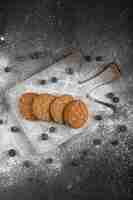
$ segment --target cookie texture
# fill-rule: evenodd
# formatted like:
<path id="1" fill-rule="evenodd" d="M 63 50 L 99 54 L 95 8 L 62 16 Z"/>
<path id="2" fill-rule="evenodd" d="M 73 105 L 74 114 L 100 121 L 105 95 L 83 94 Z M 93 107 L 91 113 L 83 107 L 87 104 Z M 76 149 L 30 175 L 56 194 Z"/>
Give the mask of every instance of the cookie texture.
<path id="1" fill-rule="evenodd" d="M 54 121 L 58 123 L 63 124 L 64 122 L 63 112 L 66 105 L 72 101 L 73 99 L 74 98 L 70 95 L 62 95 L 58 97 L 51 103 L 50 107 L 50 111 L 53 121 Z"/>
<path id="2" fill-rule="evenodd" d="M 19 99 L 18 107 L 21 114 L 23 118 L 27 119 L 28 120 L 37 120 L 37 119 L 33 112 L 32 108 L 32 104 L 34 100 L 38 95 L 38 94 L 30 92 L 26 93 L 24 93 Z"/>
<path id="3" fill-rule="evenodd" d="M 71 127 L 74 128 L 81 128 L 86 122 L 91 115 L 88 110 L 86 104 L 80 100 L 74 100 L 72 101 L 65 106 L 63 114 L 65 123 Z"/>
<path id="4" fill-rule="evenodd" d="M 56 98 L 56 96 L 48 94 L 49 93 L 45 93 L 38 95 L 34 100 L 32 105 L 32 109 L 34 114 L 38 120 L 41 120 L 50 122 L 52 119 L 49 108 L 50 108 L 50 105 L 52 101 Z"/>

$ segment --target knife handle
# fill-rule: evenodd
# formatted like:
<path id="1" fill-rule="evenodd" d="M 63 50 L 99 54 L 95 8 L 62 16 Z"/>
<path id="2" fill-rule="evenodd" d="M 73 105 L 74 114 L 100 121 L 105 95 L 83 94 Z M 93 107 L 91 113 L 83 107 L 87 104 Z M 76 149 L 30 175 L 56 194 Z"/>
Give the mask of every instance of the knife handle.
<path id="1" fill-rule="evenodd" d="M 79 81 L 78 83 L 81 85 L 86 84 L 88 81 L 89 87 L 89 89 L 93 90 L 94 88 L 99 87 L 102 85 L 104 85 L 108 83 L 110 83 L 119 79 L 121 75 L 121 71 L 119 65 L 118 65 L 115 63 L 109 63 L 109 64 L 104 66 L 100 66 L 100 67 L 97 73 L 96 73 L 91 77 L 84 80 Z"/>

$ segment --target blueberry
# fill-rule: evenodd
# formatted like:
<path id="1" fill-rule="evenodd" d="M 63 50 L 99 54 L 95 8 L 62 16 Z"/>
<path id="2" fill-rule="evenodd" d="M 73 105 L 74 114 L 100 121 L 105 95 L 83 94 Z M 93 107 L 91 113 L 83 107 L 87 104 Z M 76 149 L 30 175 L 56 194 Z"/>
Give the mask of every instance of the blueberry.
<path id="1" fill-rule="evenodd" d="M 119 132 L 123 132 L 127 131 L 127 127 L 124 125 L 118 125 L 117 129 L 118 131 Z"/>
<path id="2" fill-rule="evenodd" d="M 114 103 L 118 103 L 119 102 L 119 98 L 117 97 L 113 97 L 113 99 L 112 99 Z"/>
<path id="3" fill-rule="evenodd" d="M 114 93 L 110 92 L 111 93 L 107 93 L 106 96 L 108 98 L 112 99 L 114 97 Z"/>
<path id="4" fill-rule="evenodd" d="M 24 56 L 16 56 L 16 60 L 21 62 L 25 61 L 26 57 Z"/>
<path id="5" fill-rule="evenodd" d="M 4 68 L 4 71 L 8 73 L 9 72 L 11 72 L 11 68 L 7 66 L 7 67 Z"/>
<path id="6" fill-rule="evenodd" d="M 82 155 L 86 156 L 88 153 L 88 151 L 87 150 L 83 150 L 82 153 Z"/>
<path id="7" fill-rule="evenodd" d="M 47 158 L 46 161 L 46 163 L 51 164 L 53 161 L 53 159 L 51 158 Z"/>
<path id="8" fill-rule="evenodd" d="M 23 163 L 23 166 L 27 168 L 29 168 L 31 166 L 31 162 L 29 160 L 25 160 Z"/>
<path id="9" fill-rule="evenodd" d="M 94 139 L 93 142 L 94 145 L 96 146 L 101 144 L 101 139 Z"/>
<path id="10" fill-rule="evenodd" d="M 8 153 L 10 157 L 14 157 L 16 154 L 16 150 L 12 149 L 11 148 L 8 152 Z"/>
<path id="11" fill-rule="evenodd" d="M 86 98 L 89 98 L 89 94 L 86 94 Z"/>
<path id="12" fill-rule="evenodd" d="M 44 79 L 40 80 L 39 81 L 40 86 L 41 85 L 45 85 L 46 84 L 46 80 Z"/>
<path id="13" fill-rule="evenodd" d="M 102 116 L 100 115 L 96 115 L 95 114 L 94 119 L 99 121 L 102 120 Z"/>
<path id="14" fill-rule="evenodd" d="M 85 58 L 84 59 L 88 62 L 90 62 L 92 60 L 91 56 L 87 55 L 83 57 Z"/>
<path id="15" fill-rule="evenodd" d="M 119 144 L 118 140 L 113 140 L 110 142 L 113 146 L 117 146 Z"/>
<path id="16" fill-rule="evenodd" d="M 87 150 L 83 150 L 81 153 L 80 159 L 82 159 L 82 160 L 88 155 L 88 151 Z"/>
<path id="17" fill-rule="evenodd" d="M 73 159 L 71 163 L 72 166 L 78 166 L 79 165 L 79 161 L 77 159 Z"/>
<path id="18" fill-rule="evenodd" d="M 20 131 L 19 127 L 15 126 L 12 126 L 11 129 L 12 132 L 19 132 Z"/>
<path id="19" fill-rule="evenodd" d="M 66 70 L 65 70 L 67 74 L 72 75 L 74 73 L 73 69 L 69 67 L 70 68 L 66 68 Z"/>
<path id="20" fill-rule="evenodd" d="M 58 81 L 57 77 L 51 77 L 51 81 L 52 83 L 56 83 Z"/>
<path id="21" fill-rule="evenodd" d="M 1 118 L 0 121 L 0 125 L 3 124 L 3 120 Z"/>
<path id="22" fill-rule="evenodd" d="M 102 61 L 103 59 L 103 57 L 102 56 L 98 56 L 94 59 L 96 59 L 96 61 Z"/>
<path id="23" fill-rule="evenodd" d="M 30 54 L 30 58 L 33 59 L 39 59 L 40 57 L 41 55 L 42 57 L 42 52 L 36 52 L 38 51 L 35 52 Z"/>
<path id="24" fill-rule="evenodd" d="M 44 133 L 41 134 L 41 139 L 44 140 L 48 140 L 48 134 Z"/>
<path id="25" fill-rule="evenodd" d="M 52 126 L 49 128 L 49 132 L 52 132 L 50 133 L 55 132 L 56 128 Z"/>

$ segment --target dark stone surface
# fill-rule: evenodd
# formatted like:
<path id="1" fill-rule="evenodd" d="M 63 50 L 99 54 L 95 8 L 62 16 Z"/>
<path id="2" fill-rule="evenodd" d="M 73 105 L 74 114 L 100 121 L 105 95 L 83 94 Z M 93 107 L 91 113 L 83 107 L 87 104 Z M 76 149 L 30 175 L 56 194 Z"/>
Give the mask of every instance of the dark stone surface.
<path id="1" fill-rule="evenodd" d="M 67 44 L 71 44 L 73 40 L 78 40 L 80 46 L 85 53 L 85 55 L 90 55 L 91 52 L 96 57 L 105 46 L 109 47 L 104 51 L 106 55 L 111 47 L 115 51 L 123 67 L 123 73 L 126 78 L 132 73 L 132 61 L 133 63 L 132 49 L 133 45 L 132 40 L 132 22 L 133 22 L 131 6 L 131 1 L 88 1 L 72 1 L 68 0 L 59 2 L 50 0 L 48 1 L 40 1 L 36 0 L 30 1 L 9 1 L 5 0 L 1 4 L 2 9 L 6 15 L 1 24 L 0 31 L 3 34 L 7 33 L 11 41 L 7 38 L 8 50 L 13 51 L 13 54 L 18 54 L 26 51 L 26 55 L 31 49 L 33 50 L 38 44 L 38 38 L 41 39 L 43 48 L 49 48 L 54 55 L 55 50 Z M 39 184 L 33 181 L 33 177 L 29 178 L 29 182 L 22 187 L 18 185 L 11 188 L 7 187 L 5 191 L 0 193 L 0 199 L 5 200 L 26 200 L 57 199 L 70 200 L 74 199 L 79 200 L 98 200 L 126 200 L 131 198 L 130 191 L 132 187 L 129 181 L 129 168 L 131 172 L 130 159 L 130 155 L 126 151 L 126 147 L 129 146 L 132 152 L 132 138 L 128 141 L 125 147 L 125 151 L 120 150 L 120 152 L 116 152 L 114 147 L 112 151 L 109 144 L 101 154 L 99 154 L 91 149 L 88 150 L 88 156 L 90 156 L 82 166 L 81 165 L 76 167 L 65 165 L 61 172 L 60 176 L 53 180 L 53 185 L 45 184 L 41 188 Z M 74 177 L 79 174 L 81 175 L 81 179 L 80 183 L 76 183 Z M 70 181 L 73 183 L 72 188 L 69 192 L 65 190 Z M 47 15 L 52 15 L 56 16 L 56 19 L 49 19 Z M 48 37 L 44 40 L 44 33 L 47 33 Z M 14 151 L 10 151 L 12 156 L 16 155 Z M 48 160 L 51 164 L 54 161 L 50 159 Z M 58 23 L 54 23 L 57 19 Z"/>

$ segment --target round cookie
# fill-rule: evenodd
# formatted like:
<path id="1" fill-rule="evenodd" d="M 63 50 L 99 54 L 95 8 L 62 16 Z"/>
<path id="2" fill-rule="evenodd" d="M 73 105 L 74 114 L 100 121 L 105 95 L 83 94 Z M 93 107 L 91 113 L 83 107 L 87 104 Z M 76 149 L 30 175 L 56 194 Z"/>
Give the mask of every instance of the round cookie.
<path id="1" fill-rule="evenodd" d="M 74 100 L 72 101 L 68 104 L 65 106 L 64 111 L 64 120 L 66 124 L 73 128 L 81 128 L 85 123 L 91 115 L 90 114 L 85 103 L 80 100 Z"/>
<path id="2" fill-rule="evenodd" d="M 19 99 L 18 107 L 20 112 L 23 117 L 24 118 L 28 120 L 37 120 L 37 119 L 33 113 L 32 109 L 32 105 L 33 101 L 38 95 L 38 94 L 30 92 L 26 92 L 28 93 L 24 93 Z"/>
<path id="3" fill-rule="evenodd" d="M 50 108 L 50 112 L 53 120 L 58 123 L 63 124 L 64 122 L 63 113 L 65 106 L 73 100 L 73 97 L 70 95 L 62 95 L 58 97 L 51 103 Z"/>
<path id="4" fill-rule="evenodd" d="M 47 93 L 45 93 L 38 95 L 34 100 L 32 106 L 33 111 L 34 115 L 38 118 L 37 119 L 45 121 L 49 121 L 48 122 L 52 120 L 50 113 L 50 110 L 49 110 L 51 102 L 57 97 L 52 95 L 51 95 Z"/>

